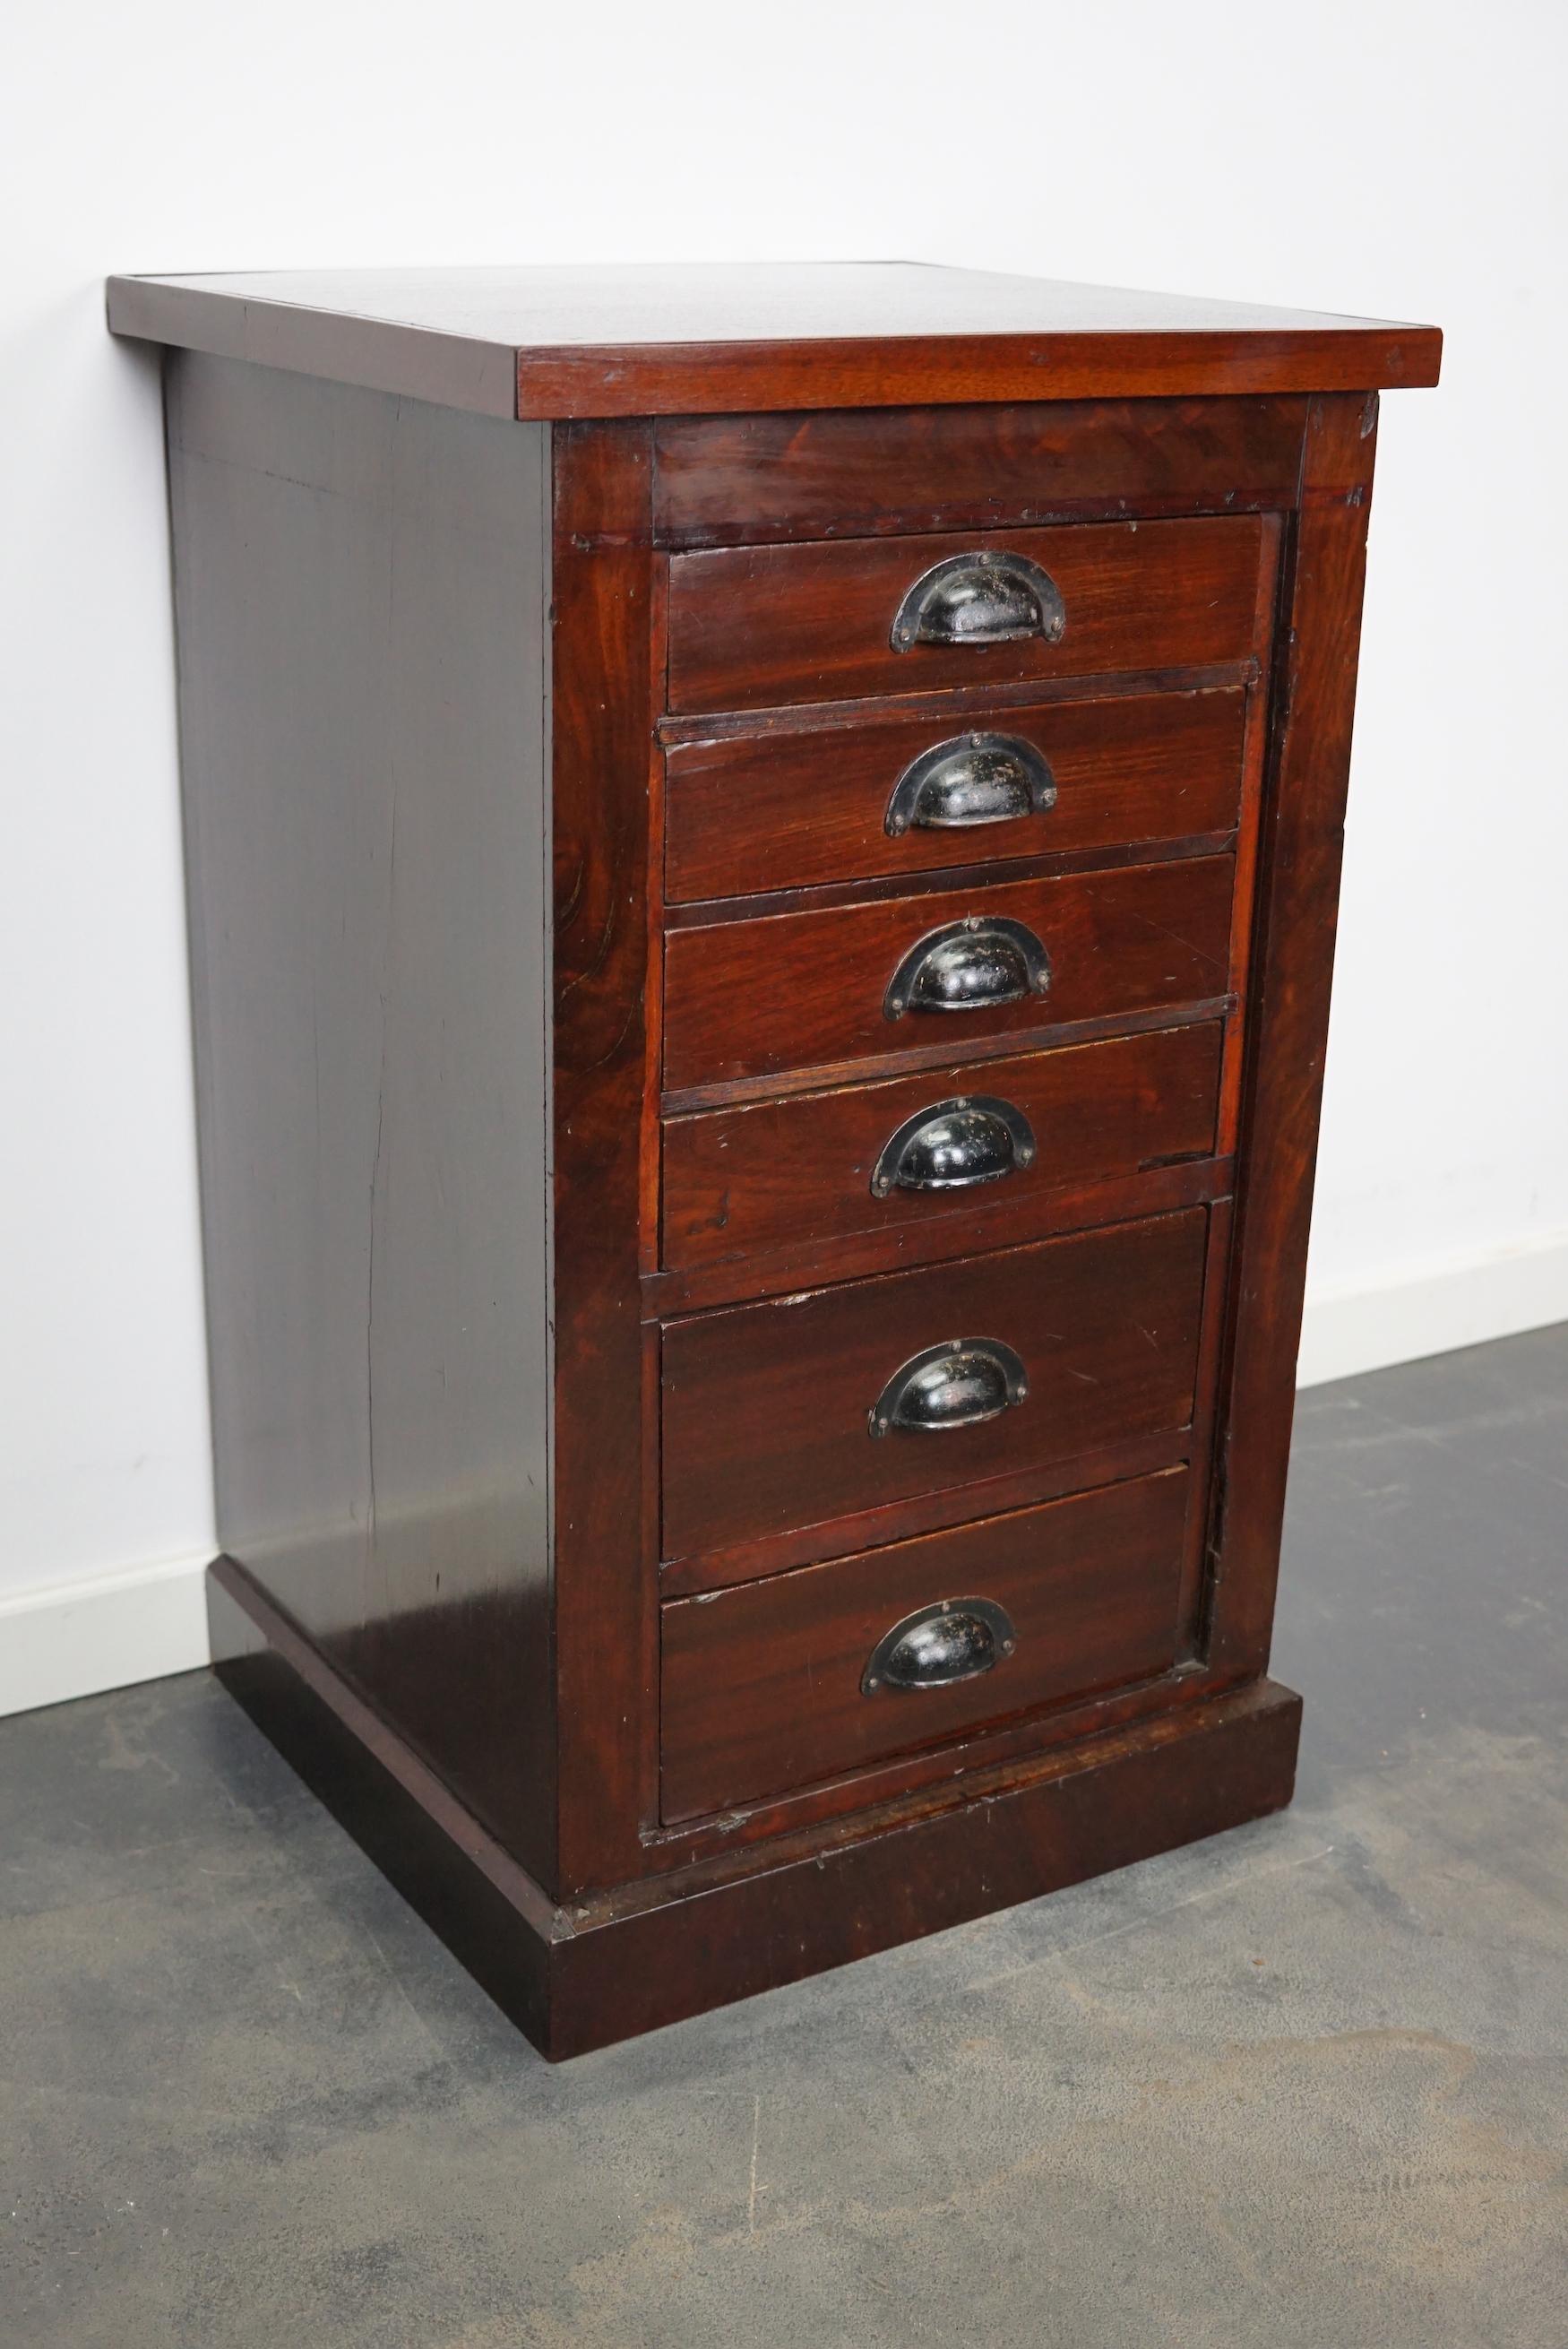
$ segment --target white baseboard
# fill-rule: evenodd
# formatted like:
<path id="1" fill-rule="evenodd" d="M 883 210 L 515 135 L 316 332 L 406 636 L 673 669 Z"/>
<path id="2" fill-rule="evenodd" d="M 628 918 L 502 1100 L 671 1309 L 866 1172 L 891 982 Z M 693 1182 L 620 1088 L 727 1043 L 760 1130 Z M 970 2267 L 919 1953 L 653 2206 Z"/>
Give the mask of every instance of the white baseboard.
<path id="1" fill-rule="evenodd" d="M 1495 1251 L 1482 1257 L 1433 1266 L 1376 1284 L 1307 1294 L 1298 1368 L 1298 1386 L 1314 1385 L 1516 1334 L 1568 1319 L 1568 1233 L 1556 1233 L 1533 1245 Z"/>
<path id="2" fill-rule="evenodd" d="M 28 1589 L 0 1598 L 0 1715 L 17 1713 L 203 1666 L 210 1661 L 203 1572 L 213 1553 L 207 1551 L 135 1567 L 86 1580 Z"/>
<path id="3" fill-rule="evenodd" d="M 203 1574 L 211 1554 L 205 1551 L 73 1583 L 23 1591 L 0 1599 L 0 1716 L 204 1666 L 210 1660 Z M 1305 1311 L 1297 1383 L 1313 1385 L 1568 1319 L 1568 1234 L 1534 1246 L 1430 1268 L 1393 1281 L 1310 1295 Z"/>

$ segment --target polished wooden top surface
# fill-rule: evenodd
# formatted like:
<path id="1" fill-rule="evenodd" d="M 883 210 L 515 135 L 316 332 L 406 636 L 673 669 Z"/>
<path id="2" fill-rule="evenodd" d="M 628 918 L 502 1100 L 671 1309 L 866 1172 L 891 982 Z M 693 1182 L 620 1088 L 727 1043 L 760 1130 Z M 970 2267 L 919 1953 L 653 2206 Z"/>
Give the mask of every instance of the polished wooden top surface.
<path id="1" fill-rule="evenodd" d="M 505 416 L 581 417 L 974 400 L 1360 388 L 1435 382 L 1441 339 L 1432 327 L 905 263 L 335 270 L 110 279 L 108 317 L 114 331 Z"/>

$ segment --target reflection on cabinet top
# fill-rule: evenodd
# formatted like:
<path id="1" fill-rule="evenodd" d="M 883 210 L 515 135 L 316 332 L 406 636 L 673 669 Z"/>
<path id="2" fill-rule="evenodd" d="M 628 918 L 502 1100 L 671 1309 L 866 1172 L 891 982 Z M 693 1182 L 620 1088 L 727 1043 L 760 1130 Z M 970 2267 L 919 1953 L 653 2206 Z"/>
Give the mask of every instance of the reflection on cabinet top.
<path id="1" fill-rule="evenodd" d="M 109 280 L 108 317 L 113 331 L 494 415 L 544 419 L 886 406 L 907 403 L 1367 389 L 1436 382 L 1441 336 L 1425 326 L 902 262 L 658 266 L 322 269 Z"/>

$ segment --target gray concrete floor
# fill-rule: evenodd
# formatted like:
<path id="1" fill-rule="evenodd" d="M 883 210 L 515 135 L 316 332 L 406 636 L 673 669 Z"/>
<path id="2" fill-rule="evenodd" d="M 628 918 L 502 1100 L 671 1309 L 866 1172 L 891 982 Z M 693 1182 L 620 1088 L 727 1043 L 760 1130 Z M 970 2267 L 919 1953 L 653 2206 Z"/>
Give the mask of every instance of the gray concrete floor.
<path id="1" fill-rule="evenodd" d="M 903 2349 L 927 2342 L 1131 2349 L 1562 2349 L 1568 2339 L 1568 1327 L 1310 1392 L 1301 1402 L 1275 1670 L 1308 1700 L 1300 1793 L 1293 1812 L 1253 1828 L 554 2071 L 534 2057 L 205 1676 L 176 1680 L 0 1723 L 0 2343 L 89 2349 Z"/>

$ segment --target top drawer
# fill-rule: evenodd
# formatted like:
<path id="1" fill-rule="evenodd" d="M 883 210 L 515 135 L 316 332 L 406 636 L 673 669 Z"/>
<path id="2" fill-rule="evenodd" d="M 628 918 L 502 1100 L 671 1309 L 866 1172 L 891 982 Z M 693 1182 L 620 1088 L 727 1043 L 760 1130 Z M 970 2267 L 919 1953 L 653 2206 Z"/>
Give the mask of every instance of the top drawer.
<path id="1" fill-rule="evenodd" d="M 672 712 L 759 709 L 842 698 L 1019 683 L 1120 671 L 1181 669 L 1246 659 L 1254 648 L 1263 530 L 1257 517 L 1238 516 L 809 544 L 727 549 L 676 555 L 670 564 L 668 703 Z"/>
<path id="2" fill-rule="evenodd" d="M 655 542 L 670 549 L 1032 526 L 1128 515 L 1226 514 L 1291 508 L 1296 502 L 1307 402 L 1301 398 L 1228 397 L 1040 402 L 660 418 L 654 422 L 654 498 Z"/>

